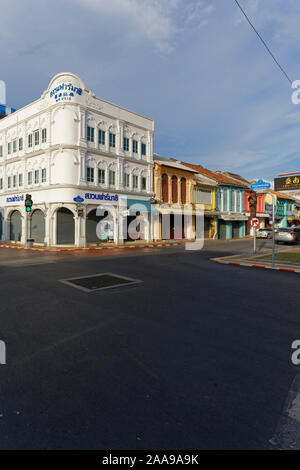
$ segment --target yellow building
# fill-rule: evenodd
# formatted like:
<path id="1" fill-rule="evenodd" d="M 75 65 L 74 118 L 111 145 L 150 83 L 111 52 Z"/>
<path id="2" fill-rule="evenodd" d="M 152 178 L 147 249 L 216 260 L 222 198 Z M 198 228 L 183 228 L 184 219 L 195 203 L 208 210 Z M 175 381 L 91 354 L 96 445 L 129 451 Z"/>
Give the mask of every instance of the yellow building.
<path id="1" fill-rule="evenodd" d="M 154 239 L 158 240 L 173 239 L 180 239 L 185 238 L 190 239 L 194 239 L 192 216 L 192 205 L 194 198 L 194 175 L 198 172 L 178 162 L 169 160 L 155 153 L 154 158 L 154 199 L 155 197 L 157 215 L 154 219 L 153 228 Z M 186 216 L 182 217 L 184 210 Z"/>
<path id="2" fill-rule="evenodd" d="M 194 211 L 203 210 L 204 208 L 204 238 L 214 238 L 216 234 L 216 226 L 219 213 L 216 209 L 216 190 L 218 183 L 216 173 L 209 170 L 200 165 L 197 165 L 184 162 L 179 162 L 182 164 L 196 171 L 194 178 L 193 200 L 194 204 Z M 197 232 L 197 237 L 202 238 L 202 234 Z M 195 216 L 194 219 L 194 231 L 195 229 Z"/>
<path id="3" fill-rule="evenodd" d="M 194 207 L 196 211 L 199 206 L 200 209 L 204 208 L 204 238 L 213 238 L 216 233 L 216 218 L 217 212 L 215 211 L 216 205 L 216 191 L 217 183 L 211 179 L 204 175 L 197 173 L 194 177 Z"/>

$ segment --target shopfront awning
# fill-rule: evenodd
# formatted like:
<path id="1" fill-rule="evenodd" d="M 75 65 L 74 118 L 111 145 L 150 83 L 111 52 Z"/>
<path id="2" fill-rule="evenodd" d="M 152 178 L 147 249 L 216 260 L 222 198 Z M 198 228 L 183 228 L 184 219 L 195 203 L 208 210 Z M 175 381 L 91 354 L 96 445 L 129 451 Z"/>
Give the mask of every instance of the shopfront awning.
<path id="1" fill-rule="evenodd" d="M 182 206 L 175 207 L 173 204 L 173 206 L 163 205 L 156 205 L 156 211 L 163 215 L 164 214 L 170 214 L 189 215 L 199 215 L 199 212 L 196 212 L 196 210 L 190 207 L 185 208 Z"/>
<path id="2" fill-rule="evenodd" d="M 225 215 L 219 214 L 218 218 L 223 220 L 226 221 L 244 221 L 248 220 L 248 217 L 244 215 Z"/>
<path id="3" fill-rule="evenodd" d="M 127 208 L 129 212 L 130 215 L 134 215 L 138 212 L 143 213 L 148 213 L 152 211 L 153 211 L 152 206 L 150 202 L 150 200 L 146 200 L 132 199 L 127 198 Z"/>

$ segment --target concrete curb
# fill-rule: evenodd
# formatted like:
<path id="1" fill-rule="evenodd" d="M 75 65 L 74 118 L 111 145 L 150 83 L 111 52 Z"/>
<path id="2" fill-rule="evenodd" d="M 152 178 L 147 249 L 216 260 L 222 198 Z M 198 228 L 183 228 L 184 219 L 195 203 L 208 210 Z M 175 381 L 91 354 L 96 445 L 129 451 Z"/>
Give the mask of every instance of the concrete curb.
<path id="1" fill-rule="evenodd" d="M 178 246 L 183 245 L 183 242 L 177 242 L 173 243 L 151 243 L 143 245 L 144 244 L 133 245 L 109 246 L 93 247 L 81 248 L 77 247 L 71 248 L 55 248 L 57 249 L 40 248 L 34 247 L 28 248 L 24 246 L 12 245 L 8 245 L 0 244 L 0 248 L 19 249 L 36 251 L 47 252 L 52 252 L 57 253 L 62 252 L 85 251 L 92 251 L 107 250 L 122 249 L 131 248 L 129 249 L 140 248 L 154 248 L 161 247 Z"/>
<path id="2" fill-rule="evenodd" d="M 273 267 L 269 265 L 265 264 L 260 264 L 243 259 L 232 260 L 227 259 L 225 258 L 230 258 L 232 259 L 232 257 L 225 257 L 223 258 L 211 258 L 211 261 L 217 262 L 217 263 L 237 266 L 250 267 L 266 269 L 280 271 L 292 272 L 295 273 L 300 274 L 300 268 L 286 267 L 286 265 L 278 265 Z"/>

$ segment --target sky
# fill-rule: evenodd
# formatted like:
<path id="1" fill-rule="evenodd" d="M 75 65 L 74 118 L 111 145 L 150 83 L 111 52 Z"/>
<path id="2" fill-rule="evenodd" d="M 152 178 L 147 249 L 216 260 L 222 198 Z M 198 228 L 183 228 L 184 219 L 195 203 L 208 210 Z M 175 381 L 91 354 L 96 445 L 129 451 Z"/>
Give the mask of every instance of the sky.
<path id="1" fill-rule="evenodd" d="M 291 96 L 293 91 L 290 84 L 268 54 L 233 0 L 0 0 L 0 78 L 7 83 L 7 105 L 19 108 L 39 98 L 54 75 L 60 72 L 73 72 L 99 97 L 154 119 L 155 123 L 155 152 L 168 157 L 203 165 L 211 169 L 236 172 L 248 179 L 261 178 L 271 180 L 279 173 L 300 171 L 300 106 L 292 103 Z M 300 79 L 300 0 L 238 0 L 293 82 Z"/>

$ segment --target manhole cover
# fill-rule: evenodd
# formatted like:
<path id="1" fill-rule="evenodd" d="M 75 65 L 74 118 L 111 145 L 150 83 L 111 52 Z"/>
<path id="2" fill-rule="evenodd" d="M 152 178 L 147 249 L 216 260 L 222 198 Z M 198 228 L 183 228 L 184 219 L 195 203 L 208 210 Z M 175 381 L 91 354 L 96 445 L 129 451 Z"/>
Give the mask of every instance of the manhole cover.
<path id="1" fill-rule="evenodd" d="M 87 292 L 91 292 L 97 290 L 102 290 L 117 287 L 136 284 L 141 283 L 142 281 L 110 273 L 103 273 L 101 274 L 91 275 L 89 276 L 72 278 L 60 280 L 63 283 Z"/>

